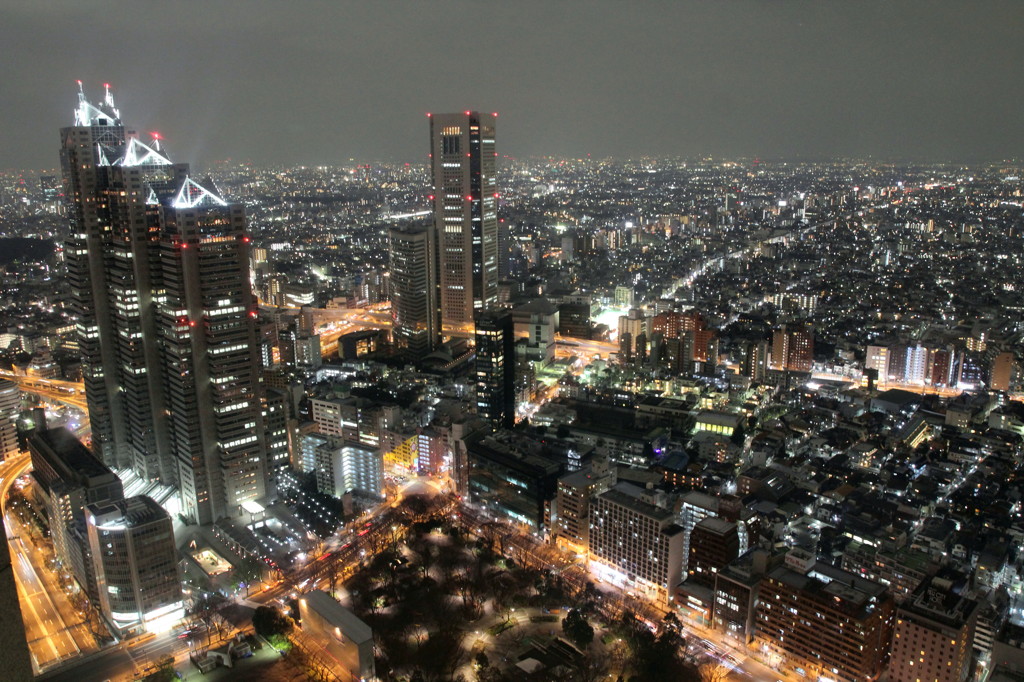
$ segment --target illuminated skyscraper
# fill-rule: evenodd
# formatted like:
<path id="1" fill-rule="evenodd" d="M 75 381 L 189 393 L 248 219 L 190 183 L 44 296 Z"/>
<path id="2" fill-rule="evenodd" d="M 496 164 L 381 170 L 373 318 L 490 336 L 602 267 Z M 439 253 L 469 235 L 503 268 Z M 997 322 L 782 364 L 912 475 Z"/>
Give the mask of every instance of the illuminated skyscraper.
<path id="1" fill-rule="evenodd" d="M 475 320 L 477 408 L 479 416 L 490 421 L 494 426 L 510 428 L 515 425 L 515 339 L 513 318 L 510 310 L 494 309 L 480 312 Z"/>
<path id="2" fill-rule="evenodd" d="M 73 233 L 66 250 L 95 454 L 111 468 L 132 468 L 141 478 L 178 486 L 184 515 L 204 524 L 240 512 L 240 504 L 265 495 L 265 450 L 262 424 L 255 303 L 248 275 L 249 243 L 243 207 L 224 202 L 207 179 L 202 185 L 190 176 L 187 164 L 174 164 L 165 156 L 157 136 L 148 145 L 123 126 L 108 85 L 103 103 L 93 106 L 80 90 L 74 126 L 62 129 L 62 167 Z"/>
<path id="3" fill-rule="evenodd" d="M 396 348 L 402 355 L 412 360 L 421 359 L 435 349 L 439 334 L 438 325 L 435 233 L 433 227 L 401 227 L 392 229 L 389 234 L 390 274 L 390 290 L 393 341 Z"/>
<path id="4" fill-rule="evenodd" d="M 437 235 L 440 319 L 443 334 L 471 335 L 475 311 L 483 310 L 497 303 L 497 285 L 499 277 L 497 204 L 498 194 L 495 171 L 495 141 L 496 115 L 467 111 L 460 114 L 439 114 L 430 116 L 434 222 Z"/>

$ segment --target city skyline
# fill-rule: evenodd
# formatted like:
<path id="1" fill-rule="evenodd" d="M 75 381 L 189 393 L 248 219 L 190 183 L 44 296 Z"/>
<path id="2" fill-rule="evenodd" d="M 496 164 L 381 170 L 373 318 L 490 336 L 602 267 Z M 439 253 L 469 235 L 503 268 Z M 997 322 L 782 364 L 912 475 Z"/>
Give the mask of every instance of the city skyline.
<path id="1" fill-rule="evenodd" d="M 6 103 L 15 123 L 0 128 L 0 166 L 47 153 L 61 168 L 0 173 L 0 506 L 11 562 L 0 595 L 11 614 L 0 631 L 19 679 L 177 679 L 227 666 L 224 679 L 478 680 L 558 679 L 995 682 L 1024 674 L 1024 148 L 1019 2 L 821 3 L 755 0 L 488 4 L 475 0 L 377 5 L 271 3 L 84 7 L 61 0 L 29 6 L 9 5 L 0 37 L 12 49 Z"/>
<path id="2" fill-rule="evenodd" d="M 1012 73 L 1024 50 L 1011 34 L 1024 15 L 1019 3 L 987 2 L 979 6 L 950 2 L 838 5 L 798 3 L 653 3 L 639 7 L 608 3 L 493 8 L 481 14 L 472 2 L 382 9 L 364 5 L 324 9 L 250 5 L 247 12 L 207 7 L 201 23 L 191 13 L 126 5 L 98 25 L 88 9 L 60 2 L 28 6 L 8 2 L 2 37 L 14 58 L 2 81 L 11 111 L 41 111 L 41 115 L 0 132 L 6 154 L 1 167 L 52 168 L 53 131 L 66 109 L 60 84 L 111 82 L 133 112 L 171 140 L 171 154 L 206 165 L 228 157 L 263 164 L 340 164 L 352 159 L 420 161 L 428 154 L 416 119 L 425 112 L 486 108 L 503 114 L 502 153 L 515 156 L 620 157 L 643 155 L 785 158 L 865 157 L 965 162 L 1019 157 L 1024 146 L 1016 121 L 1023 94 Z M 461 22 L 466 43 L 457 51 L 438 37 L 454 21 Z M 146 34 L 145 48 L 124 36 L 139 35 Z M 479 57 L 467 63 L 458 56 L 467 49 Z M 231 27 L 223 38 L 214 28 Z"/>

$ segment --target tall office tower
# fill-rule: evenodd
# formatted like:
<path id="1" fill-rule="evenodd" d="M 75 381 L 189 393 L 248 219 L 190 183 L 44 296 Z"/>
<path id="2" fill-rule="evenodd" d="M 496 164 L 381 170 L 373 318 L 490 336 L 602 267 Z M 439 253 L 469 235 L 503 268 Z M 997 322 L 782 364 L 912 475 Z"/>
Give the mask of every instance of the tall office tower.
<path id="1" fill-rule="evenodd" d="M 100 606 L 105 619 L 115 627 L 121 635 L 138 634 L 144 631 L 162 631 L 168 629 L 185 615 L 172 522 L 166 511 L 149 497 L 139 496 L 116 501 L 88 505 L 85 510 L 87 532 L 99 593 Z"/>
<path id="2" fill-rule="evenodd" d="M 94 107 L 80 91 L 74 126 L 62 129 L 62 164 L 74 235 L 68 245 L 68 263 L 95 454 L 111 468 L 132 468 L 140 477 L 178 486 L 183 514 L 202 524 L 239 513 L 241 504 L 265 495 L 265 462 L 255 304 L 248 277 L 249 243 L 243 207 L 226 203 L 206 180 L 204 187 L 190 177 L 187 164 L 171 164 L 156 141 L 147 146 L 122 125 L 108 88 L 103 104 Z"/>
<path id="3" fill-rule="evenodd" d="M 423 226 L 394 228 L 389 233 L 390 277 L 390 289 L 393 343 L 399 353 L 410 360 L 419 360 L 434 350 L 439 336 L 437 301 L 437 291 L 435 233 L 433 228 Z"/>
<path id="4" fill-rule="evenodd" d="M 113 174 L 109 156 L 117 157 L 118 151 L 126 147 L 126 133 L 108 87 L 104 103 L 94 106 L 87 101 L 79 83 L 79 102 L 75 112 L 75 126 L 62 129 L 61 158 L 65 196 L 69 203 L 69 217 L 73 233 L 66 246 L 68 281 L 72 293 L 71 309 L 77 320 L 77 333 L 95 454 L 112 468 L 130 464 L 116 372 L 104 372 L 118 365 L 114 350 L 116 338 L 103 275 L 106 269 L 111 247 L 113 226 L 111 201 Z"/>
<path id="5" fill-rule="evenodd" d="M 511 226 L 506 220 L 500 220 L 497 227 L 498 273 L 499 280 L 508 280 L 512 275 L 512 243 Z"/>
<path id="6" fill-rule="evenodd" d="M 469 111 L 459 114 L 439 114 L 430 116 L 434 224 L 437 235 L 439 302 L 442 334 L 472 334 L 475 313 L 497 304 L 497 285 L 499 277 L 497 204 L 498 194 L 495 171 L 495 141 L 496 115 Z"/>
<path id="7" fill-rule="evenodd" d="M 496 426 L 510 428 L 515 425 L 515 345 L 513 316 L 510 310 L 493 309 L 478 313 L 475 321 L 477 409 L 479 415 Z"/>

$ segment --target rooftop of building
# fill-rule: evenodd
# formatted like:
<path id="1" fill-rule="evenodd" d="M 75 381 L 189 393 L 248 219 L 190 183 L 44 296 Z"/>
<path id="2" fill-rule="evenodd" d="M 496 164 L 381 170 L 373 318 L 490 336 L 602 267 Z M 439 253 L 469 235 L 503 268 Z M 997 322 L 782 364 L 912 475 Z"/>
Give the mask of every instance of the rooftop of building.
<path id="1" fill-rule="evenodd" d="M 925 617 L 948 627 L 959 628 L 966 624 L 978 608 L 978 602 L 954 591 L 952 582 L 937 576 L 932 576 L 921 583 L 910 597 L 900 607 L 899 612 Z"/>
<path id="2" fill-rule="evenodd" d="M 768 577 L 800 591 L 833 598 L 837 606 L 857 617 L 866 617 L 879 603 L 887 600 L 887 588 L 879 583 L 861 578 L 854 574 L 817 561 L 806 573 L 784 566 L 778 567 L 768 573 Z"/>
<path id="3" fill-rule="evenodd" d="M 67 468 L 87 478 L 94 478 L 106 475 L 114 475 L 110 469 L 92 454 L 72 432 L 62 426 L 41 431 L 30 438 L 30 442 L 35 441 L 43 444 L 43 451 L 51 451 L 56 454 Z"/>
<path id="4" fill-rule="evenodd" d="M 513 314 L 519 313 L 530 314 L 535 314 L 552 315 L 558 311 L 558 307 L 545 297 L 538 297 L 513 309 Z"/>
<path id="5" fill-rule="evenodd" d="M 89 505 L 90 512 L 97 517 L 101 516 L 116 515 L 118 519 L 108 518 L 104 523 L 117 523 L 129 528 L 146 525 L 150 523 L 164 519 L 169 519 L 167 512 L 154 500 L 147 496 L 137 496 L 125 499 L 105 502 Z"/>
<path id="6" fill-rule="evenodd" d="M 656 520 L 661 522 L 673 519 L 676 515 L 670 510 L 656 506 L 640 499 L 639 494 L 643 491 L 639 487 L 626 483 L 620 482 L 610 490 L 600 495 L 598 499 L 603 499 L 628 509 L 636 513 Z"/>
<path id="7" fill-rule="evenodd" d="M 703 519 L 696 524 L 694 530 L 698 529 L 720 535 L 736 531 L 736 524 L 724 519 L 709 516 Z"/>
<path id="8" fill-rule="evenodd" d="M 358 645 L 367 642 L 372 642 L 373 636 L 372 629 L 351 611 L 344 607 L 336 600 L 322 590 L 313 590 L 303 595 L 299 601 L 306 601 L 306 605 L 332 626 L 339 628 L 346 637 Z"/>

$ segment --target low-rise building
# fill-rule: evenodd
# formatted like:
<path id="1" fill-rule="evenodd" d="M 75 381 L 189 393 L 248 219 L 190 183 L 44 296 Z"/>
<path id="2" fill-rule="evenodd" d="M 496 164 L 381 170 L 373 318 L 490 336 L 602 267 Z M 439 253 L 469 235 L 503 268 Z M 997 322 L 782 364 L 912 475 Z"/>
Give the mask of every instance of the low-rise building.
<path id="1" fill-rule="evenodd" d="M 372 628 L 322 590 L 313 590 L 303 595 L 299 600 L 299 611 L 302 631 L 314 644 L 319 646 L 339 664 L 345 680 L 369 680 L 375 677 Z"/>

